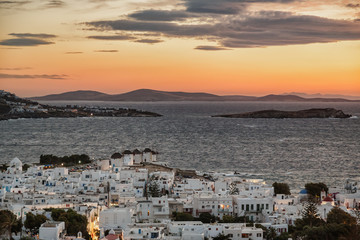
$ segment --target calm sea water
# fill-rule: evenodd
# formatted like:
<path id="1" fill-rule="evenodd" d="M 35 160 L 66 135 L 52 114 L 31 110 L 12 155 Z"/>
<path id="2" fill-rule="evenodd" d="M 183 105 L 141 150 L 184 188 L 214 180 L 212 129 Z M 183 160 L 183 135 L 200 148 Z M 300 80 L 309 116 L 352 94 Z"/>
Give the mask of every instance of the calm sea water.
<path id="1" fill-rule="evenodd" d="M 227 172 L 236 171 L 249 178 L 263 178 L 269 182 L 278 181 L 286 181 L 294 187 L 301 187 L 305 183 L 311 181 L 322 181 L 330 185 L 342 184 L 346 178 L 360 179 L 360 104 L 356 103 L 270 103 L 248 102 L 153 102 L 149 103 L 119 102 L 71 102 L 71 104 L 120 107 L 127 107 L 157 112 L 165 116 L 158 118 L 110 118 L 30 119 L 22 119 L 6 121 L 0 121 L 0 163 L 5 163 L 18 156 L 23 162 L 38 162 L 40 154 L 68 155 L 85 153 L 94 158 L 109 158 L 112 153 L 137 148 L 141 150 L 148 147 L 159 152 L 158 160 L 168 162 L 170 166 L 207 171 L 222 171 Z M 333 107 L 359 117 L 348 119 L 240 119 L 210 118 L 215 114 L 236 113 L 268 109 L 289 110 L 300 110 L 314 107 Z M 70 102 L 45 102 L 56 105 L 66 105 Z"/>

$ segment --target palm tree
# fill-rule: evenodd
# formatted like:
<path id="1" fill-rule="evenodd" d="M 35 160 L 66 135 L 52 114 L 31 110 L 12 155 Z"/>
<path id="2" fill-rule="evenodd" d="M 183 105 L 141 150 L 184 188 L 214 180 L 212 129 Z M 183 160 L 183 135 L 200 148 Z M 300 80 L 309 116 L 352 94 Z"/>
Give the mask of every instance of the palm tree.
<path id="1" fill-rule="evenodd" d="M 7 210 L 1 210 L 0 213 L 0 232 L 2 233 L 6 233 L 6 231 L 9 235 L 9 239 L 11 240 L 12 238 L 12 228 L 16 223 L 17 225 L 17 218 L 11 211 Z"/>

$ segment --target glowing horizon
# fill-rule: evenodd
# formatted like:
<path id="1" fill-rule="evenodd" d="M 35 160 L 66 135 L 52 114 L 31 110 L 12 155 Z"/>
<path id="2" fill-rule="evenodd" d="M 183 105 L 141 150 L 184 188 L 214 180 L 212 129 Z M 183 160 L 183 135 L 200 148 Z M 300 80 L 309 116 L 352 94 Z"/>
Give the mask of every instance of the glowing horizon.
<path id="1" fill-rule="evenodd" d="M 360 96 L 360 5 L 353 1 L 309 1 L 285 0 L 281 1 L 179 0 L 164 0 L 154 1 L 142 0 L 114 1 L 81 0 L 77 1 L 5 1 L 1 3 L 0 58 L 0 88 L 23 97 L 31 97 L 80 90 L 90 90 L 113 94 L 117 94 L 144 88 L 165 91 L 204 92 L 220 95 L 244 95 L 259 96 L 291 92 L 331 94 Z"/>

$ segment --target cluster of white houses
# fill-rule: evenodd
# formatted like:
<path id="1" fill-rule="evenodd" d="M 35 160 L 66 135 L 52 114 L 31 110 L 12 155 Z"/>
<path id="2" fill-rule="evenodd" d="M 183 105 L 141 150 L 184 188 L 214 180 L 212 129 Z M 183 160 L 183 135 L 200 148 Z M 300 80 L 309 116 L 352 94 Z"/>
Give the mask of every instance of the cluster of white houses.
<path id="1" fill-rule="evenodd" d="M 113 154 L 111 159 L 98 161 L 93 165 L 88 165 L 75 171 L 63 167 L 47 168 L 43 166 L 35 165 L 23 171 L 21 161 L 16 158 L 11 161 L 8 169 L 0 174 L 0 207 L 11 211 L 24 221 L 27 213 L 42 214 L 49 208 L 71 208 L 88 217 L 88 230 L 94 240 L 96 230 L 100 230 L 100 239 L 107 240 L 126 239 L 150 239 L 195 240 L 210 239 L 221 234 L 228 235 L 235 240 L 262 240 L 264 236 L 263 229 L 241 223 L 203 223 L 199 221 L 173 221 L 173 212 L 190 214 L 194 217 L 199 217 L 203 213 L 208 213 L 220 219 L 226 216 L 245 217 L 268 228 L 274 228 L 278 234 L 288 231 L 288 226 L 294 224 L 295 220 L 301 217 L 303 206 L 302 200 L 308 194 L 303 190 L 299 194 L 274 196 L 274 189 L 263 181 L 258 179 L 244 179 L 235 174 L 214 173 L 210 174 L 195 174 L 195 171 L 183 171 L 155 163 L 157 153 L 149 149 L 143 151 L 136 150 Z M 321 217 L 326 219 L 327 213 L 336 205 L 349 212 L 360 203 L 360 195 L 355 183 L 348 182 L 343 187 L 330 189 L 331 197 L 321 194 L 322 204 L 318 206 Z M 39 239 L 82 239 L 81 233 L 71 238 L 67 237 L 64 223 L 51 221 L 51 219 L 41 226 L 39 232 Z M 151 197 L 149 184 L 155 185 L 161 196 Z"/>

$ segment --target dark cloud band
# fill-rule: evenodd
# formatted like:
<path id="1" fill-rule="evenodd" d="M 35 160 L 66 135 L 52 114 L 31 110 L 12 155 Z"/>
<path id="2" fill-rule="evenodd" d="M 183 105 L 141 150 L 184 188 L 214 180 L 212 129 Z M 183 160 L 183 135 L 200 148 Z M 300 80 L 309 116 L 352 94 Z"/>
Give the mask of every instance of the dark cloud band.
<path id="1" fill-rule="evenodd" d="M 37 75 L 26 75 L 10 74 L 6 74 L 0 73 L 0 78 L 5 79 L 52 79 L 59 80 L 66 79 L 69 77 L 66 75 L 49 75 L 45 74 Z"/>

